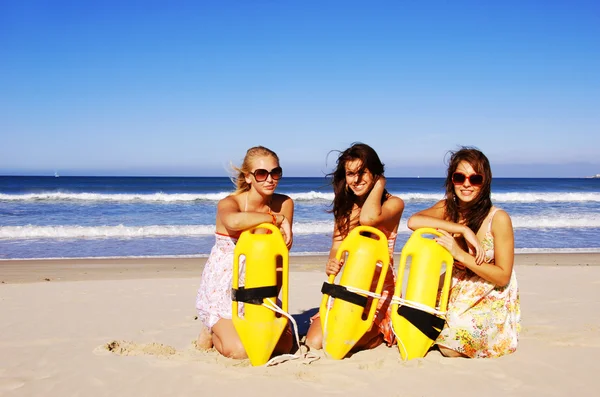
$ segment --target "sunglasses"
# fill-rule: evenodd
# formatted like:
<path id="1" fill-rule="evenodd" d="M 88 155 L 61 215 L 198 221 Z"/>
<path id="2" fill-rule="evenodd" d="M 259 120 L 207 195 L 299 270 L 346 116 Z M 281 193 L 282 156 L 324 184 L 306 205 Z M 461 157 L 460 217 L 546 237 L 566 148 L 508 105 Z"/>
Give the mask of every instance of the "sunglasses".
<path id="1" fill-rule="evenodd" d="M 268 171 L 265 169 L 257 169 L 253 172 L 250 172 L 254 177 L 257 182 L 265 182 L 270 174 L 273 180 L 277 180 L 281 179 L 283 172 L 281 167 L 276 167 L 271 170 L 272 171 Z"/>
<path id="2" fill-rule="evenodd" d="M 481 186 L 483 183 L 484 179 L 483 175 L 479 174 L 473 174 L 469 176 L 468 176 L 463 173 L 459 172 L 455 172 L 452 176 L 452 182 L 456 185 L 460 185 L 464 184 L 466 180 L 469 180 L 470 184 L 474 186 Z"/>

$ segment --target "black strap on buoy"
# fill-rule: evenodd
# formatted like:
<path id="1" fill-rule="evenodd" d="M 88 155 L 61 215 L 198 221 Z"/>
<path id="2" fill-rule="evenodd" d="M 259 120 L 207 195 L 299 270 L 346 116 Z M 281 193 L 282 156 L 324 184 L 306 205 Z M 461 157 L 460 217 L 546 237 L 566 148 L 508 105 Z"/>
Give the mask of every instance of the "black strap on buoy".
<path id="1" fill-rule="evenodd" d="M 441 332 L 445 324 L 445 320 L 433 314 L 407 306 L 399 306 L 397 311 L 399 315 L 403 317 L 418 329 L 431 340 L 435 341 Z"/>
<path id="2" fill-rule="evenodd" d="M 366 307 L 367 301 L 367 297 L 358 294 L 350 291 L 344 286 L 331 284 L 327 282 L 324 282 L 322 287 L 321 292 L 334 298 L 338 298 L 362 307 Z"/>
<path id="3" fill-rule="evenodd" d="M 237 289 L 232 288 L 231 297 L 232 300 L 235 301 L 259 305 L 262 305 L 263 299 L 268 298 L 276 298 L 278 294 L 277 286 L 266 286 L 262 287 L 249 288 L 241 287 Z"/>

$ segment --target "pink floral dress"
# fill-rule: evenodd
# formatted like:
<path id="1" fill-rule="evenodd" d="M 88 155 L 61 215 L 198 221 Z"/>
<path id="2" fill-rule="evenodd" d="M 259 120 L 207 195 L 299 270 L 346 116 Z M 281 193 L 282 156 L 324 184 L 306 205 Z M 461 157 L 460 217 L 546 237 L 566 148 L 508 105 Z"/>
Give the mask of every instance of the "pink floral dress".
<path id="1" fill-rule="evenodd" d="M 484 358 L 497 357 L 511 353 L 516 350 L 520 328 L 520 307 L 518 287 L 514 267 L 509 282 L 505 287 L 499 287 L 485 280 L 467 269 L 460 269 L 454 268 L 447 314 L 447 323 L 442 332 L 436 340 L 436 344 L 449 348 L 472 358 Z M 488 227 L 482 245 L 486 253 L 485 263 L 494 263 L 494 238 L 491 232 L 491 227 L 493 216 L 498 209 L 493 209 L 489 219 Z"/>
<path id="2" fill-rule="evenodd" d="M 232 301 L 231 297 L 234 251 L 237 239 L 232 237 L 219 234 L 215 234 L 216 238 L 216 242 L 211 251 L 202 273 L 201 281 L 196 300 L 196 306 L 199 318 L 207 328 L 211 329 L 217 322 L 221 318 L 232 319 Z M 244 280 L 245 268 L 245 262 L 243 256 L 240 259 L 240 280 Z M 243 316 L 243 304 L 239 303 L 238 312 Z"/>

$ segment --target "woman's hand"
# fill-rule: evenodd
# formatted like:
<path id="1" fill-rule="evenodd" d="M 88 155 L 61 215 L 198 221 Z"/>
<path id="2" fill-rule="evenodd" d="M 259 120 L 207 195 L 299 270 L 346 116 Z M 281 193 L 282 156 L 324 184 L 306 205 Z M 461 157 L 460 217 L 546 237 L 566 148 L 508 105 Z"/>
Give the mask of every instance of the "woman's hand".
<path id="1" fill-rule="evenodd" d="M 451 234 L 444 230 L 439 229 L 439 232 L 443 235 L 435 238 L 435 241 L 449 251 L 455 260 L 459 260 L 465 252 L 459 245 L 455 239 Z"/>
<path id="2" fill-rule="evenodd" d="M 481 265 L 485 258 L 485 253 L 481 245 L 481 244 L 476 235 L 470 228 L 465 226 L 465 230 L 462 234 L 467 244 L 475 253 L 474 257 L 477 265 Z"/>
<path id="3" fill-rule="evenodd" d="M 289 221 L 286 217 L 282 215 L 283 219 L 279 227 L 283 235 L 286 246 L 289 250 L 291 248 L 293 241 L 293 236 L 291 223 Z"/>
<path id="4" fill-rule="evenodd" d="M 326 266 L 326 274 L 329 276 L 333 275 L 336 276 L 339 272 L 340 271 L 343 264 L 343 263 L 335 258 L 330 258 L 327 263 Z"/>
<path id="5" fill-rule="evenodd" d="M 464 265 L 460 263 L 464 257 L 464 255 L 469 255 L 460 246 L 452 235 L 446 231 L 440 229 L 439 231 L 443 235 L 434 240 L 447 249 L 458 263 L 456 267 L 460 269 L 464 269 Z M 481 260 L 477 258 L 483 251 L 476 237 L 471 230 L 472 235 L 475 239 L 476 244 L 473 248 L 477 253 L 475 257 L 476 264 L 479 265 L 483 262 L 483 254 Z M 468 245 L 472 246 L 473 239 L 472 241 L 467 240 L 467 236 L 463 235 L 467 241 Z"/>

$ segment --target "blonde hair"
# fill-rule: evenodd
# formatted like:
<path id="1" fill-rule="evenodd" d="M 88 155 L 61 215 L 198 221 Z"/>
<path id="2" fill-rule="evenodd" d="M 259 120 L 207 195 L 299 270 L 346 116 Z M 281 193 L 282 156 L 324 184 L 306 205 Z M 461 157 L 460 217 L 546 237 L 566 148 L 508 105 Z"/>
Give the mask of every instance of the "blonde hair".
<path id="1" fill-rule="evenodd" d="M 232 165 L 232 169 L 235 175 L 231 178 L 236 187 L 236 191 L 232 194 L 236 195 L 250 190 L 250 185 L 246 181 L 246 175 L 251 172 L 251 163 L 257 158 L 271 156 L 276 160 L 279 166 L 279 158 L 275 152 L 263 146 L 256 146 L 247 150 L 247 151 L 241 166 L 239 167 Z"/>

